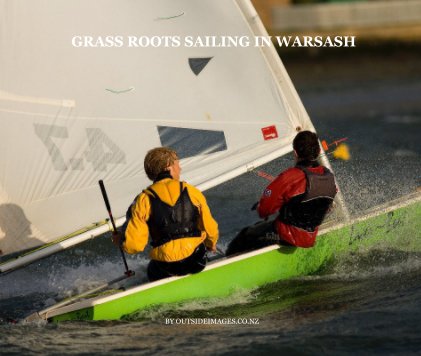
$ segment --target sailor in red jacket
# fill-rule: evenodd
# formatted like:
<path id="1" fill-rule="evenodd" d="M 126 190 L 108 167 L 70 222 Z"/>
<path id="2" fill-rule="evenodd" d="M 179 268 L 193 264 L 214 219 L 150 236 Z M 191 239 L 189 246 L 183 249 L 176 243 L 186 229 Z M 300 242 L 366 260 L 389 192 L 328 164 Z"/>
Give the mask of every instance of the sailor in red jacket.
<path id="1" fill-rule="evenodd" d="M 276 243 L 306 248 L 314 246 L 319 226 L 332 205 L 337 189 L 333 174 L 325 167 L 318 164 L 317 159 L 320 153 L 320 148 L 317 135 L 309 131 L 303 131 L 296 136 L 293 142 L 293 147 L 296 160 L 296 166 L 288 169 L 283 172 L 273 181 L 267 187 L 264 191 L 257 206 L 257 211 L 260 217 L 266 219 L 273 214 L 277 214 L 276 220 L 260 222 L 250 227 L 243 229 L 231 243 L 227 251 L 227 255 L 263 247 Z"/>

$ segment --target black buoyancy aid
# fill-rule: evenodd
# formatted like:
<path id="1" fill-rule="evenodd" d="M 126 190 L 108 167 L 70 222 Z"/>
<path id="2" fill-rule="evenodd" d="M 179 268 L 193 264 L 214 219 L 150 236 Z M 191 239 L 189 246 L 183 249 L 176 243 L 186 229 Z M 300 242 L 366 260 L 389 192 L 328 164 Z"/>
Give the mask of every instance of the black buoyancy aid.
<path id="1" fill-rule="evenodd" d="M 334 176 L 325 166 L 323 174 L 314 173 L 303 166 L 297 165 L 296 167 L 304 172 L 306 179 L 306 191 L 302 194 L 296 196 L 281 207 L 279 214 L 279 219 L 283 222 L 311 232 L 322 223 L 324 218 L 332 204 L 337 191 Z"/>
<path id="2" fill-rule="evenodd" d="M 171 206 L 161 200 L 156 192 L 150 187 L 146 189 L 153 195 L 149 195 L 151 204 L 151 213 L 147 223 L 152 240 L 152 247 L 158 247 L 172 240 L 188 237 L 197 237 L 201 236 L 201 232 L 198 227 L 199 215 L 199 209 L 192 203 L 188 193 L 187 188 L 183 188 L 183 183 L 180 181 L 180 195 L 175 204 Z"/>

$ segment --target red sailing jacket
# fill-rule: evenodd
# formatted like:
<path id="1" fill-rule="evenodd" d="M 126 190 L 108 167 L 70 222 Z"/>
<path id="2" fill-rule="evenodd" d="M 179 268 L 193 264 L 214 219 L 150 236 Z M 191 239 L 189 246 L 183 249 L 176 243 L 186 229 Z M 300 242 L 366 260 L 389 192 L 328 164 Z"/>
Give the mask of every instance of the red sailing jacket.
<path id="1" fill-rule="evenodd" d="M 273 214 L 278 213 L 282 206 L 295 196 L 302 194 L 306 191 L 306 180 L 305 173 L 299 169 L 294 167 L 288 169 L 283 172 L 272 182 L 268 185 L 261 197 L 257 210 L 260 217 L 265 218 Z M 292 245 L 299 247 L 311 247 L 315 244 L 315 240 L 318 232 L 318 227 L 312 233 L 300 228 L 281 222 L 279 219 L 276 219 L 276 225 L 278 233 L 281 239 Z M 316 167 L 308 167 L 307 169 L 312 172 L 318 174 L 323 174 L 323 165 Z"/>

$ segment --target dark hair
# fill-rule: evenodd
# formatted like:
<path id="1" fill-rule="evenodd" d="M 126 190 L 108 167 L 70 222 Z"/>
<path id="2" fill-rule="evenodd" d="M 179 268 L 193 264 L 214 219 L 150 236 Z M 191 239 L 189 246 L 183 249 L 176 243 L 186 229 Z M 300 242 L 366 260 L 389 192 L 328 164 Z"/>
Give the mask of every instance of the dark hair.
<path id="1" fill-rule="evenodd" d="M 316 160 L 320 153 L 320 148 L 318 140 L 318 136 L 314 133 L 309 131 L 302 131 L 297 134 L 293 141 L 293 148 L 297 154 L 299 159 L 306 160 Z"/>

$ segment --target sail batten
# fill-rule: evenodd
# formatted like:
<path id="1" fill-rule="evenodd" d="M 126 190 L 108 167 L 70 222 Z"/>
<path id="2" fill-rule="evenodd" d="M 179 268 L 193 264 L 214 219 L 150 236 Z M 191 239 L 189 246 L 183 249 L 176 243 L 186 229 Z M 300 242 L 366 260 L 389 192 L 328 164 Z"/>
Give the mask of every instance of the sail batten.
<path id="1" fill-rule="evenodd" d="M 274 47 L 239 47 L 138 46 L 128 46 L 130 36 L 142 36 L 149 39 L 173 36 L 199 38 L 209 36 L 268 36 L 249 0 L 162 0 L 158 1 L 100 0 L 87 1 L 47 0 L 0 0 L 0 11 L 3 20 L 0 35 L 0 151 L 0 251 L 2 259 L 33 247 L 48 244 L 69 231 L 76 231 L 104 218 L 105 212 L 97 183 L 101 178 L 106 182 L 114 214 L 122 225 L 127 207 L 143 187 L 149 184 L 143 168 L 143 159 L 146 152 L 155 146 L 168 145 L 180 151 L 183 169 L 183 179 L 205 190 L 289 152 L 293 138 L 299 129 L 314 129 Z M 74 245 L 104 230 L 99 229 L 41 249 L 43 256 Z M 109 33 L 115 34 L 110 43 L 116 44 L 116 36 L 122 36 L 124 46 L 97 47 Z M 101 21 L 96 20 L 101 9 Z"/>

